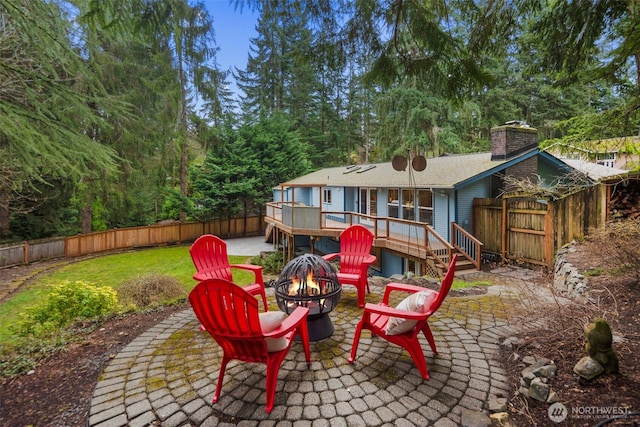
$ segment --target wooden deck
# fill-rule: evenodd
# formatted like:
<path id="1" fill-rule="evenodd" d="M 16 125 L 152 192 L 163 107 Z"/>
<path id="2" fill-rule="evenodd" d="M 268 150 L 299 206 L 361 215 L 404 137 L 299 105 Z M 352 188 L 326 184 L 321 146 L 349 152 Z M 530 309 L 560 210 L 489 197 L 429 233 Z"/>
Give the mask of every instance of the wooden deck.
<path id="1" fill-rule="evenodd" d="M 292 259 L 295 255 L 296 250 L 294 237 L 302 235 L 307 236 L 312 240 L 322 237 L 329 237 L 337 239 L 342 231 L 353 224 L 363 225 L 370 229 L 374 235 L 374 248 L 387 250 L 420 263 L 426 271 L 435 269 L 441 272 L 447 269 L 450 260 L 453 253 L 461 253 L 458 264 L 457 270 L 461 270 L 469 267 L 479 269 L 479 255 L 475 257 L 463 251 L 457 246 L 452 245 L 435 232 L 428 224 L 394 218 L 386 218 L 374 217 L 352 212 L 322 212 L 318 210 L 312 215 L 318 215 L 318 218 L 297 218 L 295 207 L 288 212 L 283 220 L 282 209 L 272 206 L 272 210 L 268 209 L 265 220 L 268 224 L 267 233 L 272 233 L 271 239 L 281 242 L 287 242 L 283 246 L 283 253 L 286 260 Z M 305 210 L 303 214 L 309 213 Z M 474 262 L 477 257 L 478 262 Z"/>

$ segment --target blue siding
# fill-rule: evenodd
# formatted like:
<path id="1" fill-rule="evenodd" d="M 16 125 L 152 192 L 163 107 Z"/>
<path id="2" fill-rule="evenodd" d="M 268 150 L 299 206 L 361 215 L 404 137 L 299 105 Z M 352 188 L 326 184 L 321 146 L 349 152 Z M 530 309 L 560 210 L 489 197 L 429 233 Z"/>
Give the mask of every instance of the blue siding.
<path id="1" fill-rule="evenodd" d="M 359 194 L 359 189 L 356 187 L 346 187 L 344 195 L 344 211 L 354 212 L 358 212 L 357 206 Z"/>
<path id="2" fill-rule="evenodd" d="M 311 189 L 307 187 L 298 187 L 294 189 L 295 201 L 296 203 L 300 203 L 311 206 Z"/>
<path id="3" fill-rule="evenodd" d="M 326 190 L 331 190 L 331 203 L 327 203 L 323 196 L 323 201 L 322 212 L 334 212 L 334 214 L 328 214 L 325 218 L 341 222 L 345 221 L 343 214 L 336 214 L 335 212 L 344 212 L 345 210 L 345 188 L 341 187 L 323 187 L 323 191 Z"/>
<path id="4" fill-rule="evenodd" d="M 331 203 L 329 203 L 323 198 L 323 210 L 334 211 L 344 211 L 344 195 L 343 197 L 344 189 L 341 187 L 301 187 L 296 189 L 296 202 L 304 203 L 309 206 L 320 207 L 321 191 L 330 190 L 332 194 L 331 199 Z M 290 201 L 290 197 L 284 200 L 286 201 Z M 274 192 L 274 195 L 279 193 Z"/>
<path id="5" fill-rule="evenodd" d="M 280 201 L 282 200 L 285 202 L 289 202 L 291 199 L 291 194 L 293 190 L 292 188 L 288 188 L 284 189 L 284 197 L 283 199 L 279 199 L 276 201 Z"/>
<path id="6" fill-rule="evenodd" d="M 449 240 L 450 221 L 452 221 L 455 213 L 454 209 L 455 205 L 453 203 L 453 190 L 435 189 L 433 190 L 433 227 L 436 232 L 446 240 Z"/>
<path id="7" fill-rule="evenodd" d="M 378 271 L 373 268 L 369 271 L 374 275 L 388 277 L 394 274 L 402 274 L 404 262 L 403 258 L 382 249 L 381 254 L 381 264 L 383 269 L 382 271 Z M 321 237 L 315 241 L 314 247 L 317 254 L 323 254 L 336 253 L 340 251 L 340 246 L 339 241 L 329 237 Z"/>
<path id="8" fill-rule="evenodd" d="M 388 216 L 387 204 L 388 196 L 387 188 L 377 188 L 377 212 L 376 216 L 380 217 L 384 217 Z"/>
<path id="9" fill-rule="evenodd" d="M 382 258 L 380 263 L 382 271 L 380 272 L 383 277 L 390 277 L 395 274 L 404 274 L 404 259 L 397 255 L 384 250 L 381 250 L 381 258 Z"/>
<path id="10" fill-rule="evenodd" d="M 551 161 L 543 156 L 538 156 L 538 167 L 537 172 L 542 181 L 539 184 L 544 187 L 550 187 L 557 179 L 561 174 L 565 174 L 571 169 L 565 168 L 559 169 L 557 164 Z"/>
<path id="11" fill-rule="evenodd" d="M 457 207 L 457 217 L 450 219 L 456 222 L 467 232 L 472 233 L 473 229 L 473 198 L 486 198 L 491 196 L 491 177 L 488 177 L 475 182 L 457 191 L 456 197 Z"/>
<path id="12" fill-rule="evenodd" d="M 325 202 L 323 208 L 323 210 L 338 212 L 345 211 L 345 199 L 344 192 L 345 194 L 345 189 L 341 187 L 325 187 L 326 189 L 330 189 L 332 193 L 332 201 L 330 204 Z"/>
<path id="13" fill-rule="evenodd" d="M 332 238 L 326 237 L 320 237 L 320 239 L 316 240 L 314 246 L 317 251 L 321 254 L 337 253 L 340 249 L 339 241 Z"/>

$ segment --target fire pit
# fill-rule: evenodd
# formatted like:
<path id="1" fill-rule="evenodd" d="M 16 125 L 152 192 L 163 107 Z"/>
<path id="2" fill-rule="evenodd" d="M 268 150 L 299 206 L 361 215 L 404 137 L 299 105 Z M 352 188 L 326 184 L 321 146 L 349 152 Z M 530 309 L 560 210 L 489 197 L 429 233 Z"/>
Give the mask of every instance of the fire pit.
<path id="1" fill-rule="evenodd" d="M 329 262 L 318 256 L 311 254 L 305 254 L 294 259 L 287 264 L 279 275 L 275 285 L 275 296 L 280 310 L 289 314 L 298 306 L 309 308 L 309 314 L 307 319 L 310 341 L 317 341 L 331 336 L 334 331 L 334 326 L 327 314 L 337 306 L 341 296 L 342 288 L 337 278 L 336 272 Z"/>

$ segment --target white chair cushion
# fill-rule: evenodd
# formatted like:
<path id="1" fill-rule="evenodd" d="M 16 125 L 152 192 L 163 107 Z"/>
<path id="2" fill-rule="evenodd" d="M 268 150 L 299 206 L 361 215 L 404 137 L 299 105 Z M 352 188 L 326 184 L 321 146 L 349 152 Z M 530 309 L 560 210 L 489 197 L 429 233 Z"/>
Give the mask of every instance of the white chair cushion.
<path id="1" fill-rule="evenodd" d="M 259 313 L 259 319 L 261 327 L 263 333 L 269 333 L 281 326 L 282 323 L 287 316 L 283 311 L 270 311 L 268 312 L 263 312 Z M 284 350 L 287 347 L 288 343 L 285 337 L 273 338 L 266 337 L 265 340 L 268 352 L 272 352 Z"/>
<path id="2" fill-rule="evenodd" d="M 259 320 L 261 328 L 263 333 L 267 333 L 271 332 L 281 326 L 282 322 L 287 318 L 287 314 L 281 311 L 270 311 L 266 312 L 259 312 Z"/>
<path id="3" fill-rule="evenodd" d="M 430 306 L 430 304 L 437 298 L 437 292 L 428 290 L 414 293 L 408 296 L 399 303 L 396 308 L 402 310 L 420 313 L 425 311 L 425 308 Z M 386 331 L 387 335 L 401 334 L 409 331 L 413 329 L 417 323 L 417 320 L 409 319 L 404 319 L 395 317 L 391 317 L 387 324 Z"/>

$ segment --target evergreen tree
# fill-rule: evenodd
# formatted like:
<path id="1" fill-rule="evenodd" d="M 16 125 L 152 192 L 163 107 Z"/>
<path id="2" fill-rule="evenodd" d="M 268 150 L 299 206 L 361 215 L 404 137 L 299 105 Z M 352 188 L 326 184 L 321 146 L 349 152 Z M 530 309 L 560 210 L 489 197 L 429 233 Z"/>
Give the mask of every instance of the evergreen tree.
<path id="1" fill-rule="evenodd" d="M 77 186 L 75 201 L 89 207 L 93 217 L 99 213 L 102 217 L 90 219 L 93 225 L 103 224 L 107 228 L 149 224 L 157 220 L 158 214 L 157 206 L 162 204 L 162 189 L 167 183 L 167 177 L 172 175 L 177 166 L 178 152 L 173 144 L 175 128 L 173 119 L 177 116 L 179 90 L 175 71 L 166 50 L 152 43 L 136 40 L 110 41 L 106 38 L 101 38 L 100 43 L 91 56 L 92 62 L 110 94 L 127 102 L 130 107 L 130 113 L 107 118 L 114 125 L 112 132 L 100 131 L 99 139 L 117 150 L 119 158 L 119 175 L 105 178 L 98 170 L 86 175 L 82 182 L 87 184 Z"/>
<path id="2" fill-rule="evenodd" d="M 175 142 L 180 154 L 179 173 L 177 179 L 182 197 L 188 197 L 188 189 L 189 145 L 199 145 L 194 139 L 195 135 L 188 120 L 189 114 L 194 108 L 193 103 L 201 88 L 205 89 L 203 93 L 207 96 L 214 94 L 204 82 L 211 77 L 215 70 L 215 41 L 211 19 L 203 3 L 190 4 L 187 0 L 166 0 L 150 2 L 146 10 L 146 15 L 152 22 L 157 23 L 157 43 L 161 46 L 168 48 L 177 74 L 177 81 L 180 92 L 177 115 L 175 119 Z M 186 212 L 182 211 L 179 216 L 181 221 L 186 220 Z"/>
<path id="3" fill-rule="evenodd" d="M 296 132 L 290 130 L 291 124 L 279 113 L 271 118 L 262 118 L 255 124 L 245 124 L 237 130 L 227 127 L 224 132 L 222 143 L 210 148 L 202 166 L 194 166 L 191 171 L 193 186 L 192 190 L 194 203 L 198 207 L 195 215 L 199 220 L 228 218 L 258 213 L 262 211 L 265 202 L 271 200 L 273 187 L 282 182 L 309 172 L 309 163 L 306 156 L 306 147 Z"/>
<path id="4" fill-rule="evenodd" d="M 607 0 L 595 2 L 586 0 L 567 2 L 542 2 L 523 0 L 520 6 L 525 10 L 531 10 L 537 18 L 531 29 L 532 36 L 539 39 L 541 64 L 544 69 L 560 72 L 561 81 L 567 81 L 603 79 L 613 84 L 627 83 L 630 77 L 635 81 L 637 94 L 640 86 L 640 37 L 638 29 L 640 22 L 640 10 L 637 0 Z M 551 39 L 555 43 L 547 43 Z"/>
<path id="5" fill-rule="evenodd" d="M 13 183 L 0 191 L 0 236 L 7 236 L 9 228 L 9 215 L 11 211 L 21 212 L 24 207 L 16 205 L 24 196 L 24 191 L 37 190 L 37 184 L 18 187 L 17 183 L 47 183 L 49 179 L 80 177 L 90 170 L 99 170 L 108 175 L 116 170 L 116 153 L 111 147 L 101 144 L 95 137 L 94 129 L 108 129 L 106 117 L 122 114 L 125 109 L 124 105 L 107 94 L 100 80 L 85 59 L 82 50 L 88 41 L 84 33 L 68 19 L 64 2 L 18 1 L 0 1 L 0 79 L 3 83 L 0 92 L 0 170 L 4 175 L 0 181 Z"/>
<path id="6" fill-rule="evenodd" d="M 197 208 L 193 216 L 203 221 L 213 219 L 226 219 L 240 216 L 246 212 L 246 206 L 258 196 L 259 179 L 256 173 L 260 163 L 250 144 L 235 131 L 229 129 L 228 138 L 225 143 L 213 147 L 208 151 L 203 166 L 192 168 L 192 197 Z"/>
<path id="7" fill-rule="evenodd" d="M 312 66 L 311 32 L 307 27 L 307 22 L 296 2 L 267 1 L 263 3 L 257 27 L 258 36 L 252 39 L 246 71 L 237 70 L 236 80 L 246 96 L 242 97 L 244 114 L 254 117 L 261 115 L 271 116 L 277 112 L 285 112 L 292 116 L 295 122 L 304 123 L 315 108 L 313 100 L 318 88 L 315 71 Z"/>
<path id="8" fill-rule="evenodd" d="M 378 96 L 376 110 L 380 120 L 377 138 L 378 143 L 376 147 L 377 156 L 388 159 L 396 155 L 412 156 L 416 155 L 437 156 L 442 153 L 439 140 L 439 136 L 447 111 L 447 105 L 446 100 L 428 95 L 428 93 L 415 87 L 404 87 L 398 86 Z"/>
<path id="9" fill-rule="evenodd" d="M 308 158 L 309 146 L 300 136 L 299 131 L 295 130 L 290 118 L 282 113 L 276 113 L 272 118 L 263 118 L 254 125 L 247 124 L 240 128 L 239 132 L 243 139 L 246 140 L 255 156 L 259 159 L 259 164 L 254 171 L 258 179 L 256 204 L 261 208 L 264 203 L 272 199 L 272 188 L 282 182 L 287 181 L 307 173 L 311 166 Z"/>

